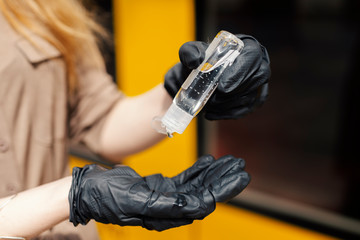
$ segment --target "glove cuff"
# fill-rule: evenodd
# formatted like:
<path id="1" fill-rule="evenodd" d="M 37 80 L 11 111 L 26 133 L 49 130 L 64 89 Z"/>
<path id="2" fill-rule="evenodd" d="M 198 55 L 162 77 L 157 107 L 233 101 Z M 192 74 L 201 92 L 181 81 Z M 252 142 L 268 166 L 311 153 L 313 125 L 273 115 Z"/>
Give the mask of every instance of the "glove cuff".
<path id="1" fill-rule="evenodd" d="M 90 221 L 90 219 L 82 215 L 79 210 L 79 198 L 80 200 L 79 193 L 79 186 L 81 182 L 81 180 L 83 176 L 87 169 L 83 168 L 75 167 L 72 172 L 72 182 L 68 197 L 69 204 L 70 206 L 70 210 L 69 221 L 73 223 L 74 226 L 77 226 L 80 222 L 80 224 L 85 225 Z"/>

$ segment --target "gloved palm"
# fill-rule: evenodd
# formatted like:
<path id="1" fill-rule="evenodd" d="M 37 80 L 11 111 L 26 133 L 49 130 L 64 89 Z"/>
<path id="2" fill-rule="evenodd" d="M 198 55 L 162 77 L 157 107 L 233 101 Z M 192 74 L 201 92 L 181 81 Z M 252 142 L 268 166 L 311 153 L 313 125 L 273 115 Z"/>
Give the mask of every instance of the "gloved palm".
<path id="1" fill-rule="evenodd" d="M 201 159 L 190 168 L 173 178 L 165 178 L 154 175 L 143 178 L 128 166 L 123 166 L 108 170 L 95 165 L 89 165 L 82 168 L 73 168 L 73 183 L 69 194 L 70 210 L 70 221 L 77 225 L 78 223 L 85 224 L 91 219 L 104 223 L 111 223 L 121 225 L 141 226 L 150 229 L 161 231 L 169 228 L 176 227 L 192 223 L 196 219 L 203 219 L 215 209 L 216 199 L 220 193 L 226 198 L 231 197 L 240 192 L 247 184 L 249 180 L 248 175 L 242 171 L 243 165 L 239 160 L 233 160 L 232 165 L 237 165 L 236 170 L 230 174 L 228 169 L 221 169 L 212 157 L 208 156 Z M 210 177 L 219 182 L 225 181 L 222 187 L 229 188 L 224 192 L 218 191 L 210 192 L 215 189 L 211 184 L 204 186 L 204 181 L 211 183 Z M 239 175 L 233 178 L 228 179 L 230 175 Z M 216 177 L 213 176 L 216 171 Z M 227 184 L 231 182 L 236 184 Z"/>
<path id="2" fill-rule="evenodd" d="M 252 111 L 266 100 L 268 93 L 268 82 L 271 73 L 270 68 L 270 60 L 266 48 L 261 45 L 254 37 L 248 35 L 239 34 L 235 35 L 244 42 L 244 47 L 241 52 L 232 65 L 227 68 L 220 77 L 219 85 L 213 95 L 203 109 L 206 118 L 210 120 L 227 119 L 235 119 L 243 116 Z M 186 43 L 180 48 L 179 53 L 181 63 L 177 64 L 166 73 L 165 80 L 165 87 L 169 94 L 174 97 L 191 71 L 199 66 L 205 57 L 205 51 L 208 45 L 207 43 L 194 41 Z"/>
<path id="3" fill-rule="evenodd" d="M 157 174 L 145 177 L 146 180 L 150 188 L 162 191 L 171 191 L 191 193 L 193 192 L 202 191 L 204 188 L 209 190 L 214 197 L 216 202 L 225 202 L 241 192 L 248 184 L 250 180 L 250 177 L 248 173 L 244 171 L 245 165 L 245 161 L 242 159 L 234 157 L 230 155 L 224 156 L 216 160 L 212 155 L 206 155 L 199 158 L 195 164 L 178 175 L 171 178 L 165 177 L 161 174 Z"/>

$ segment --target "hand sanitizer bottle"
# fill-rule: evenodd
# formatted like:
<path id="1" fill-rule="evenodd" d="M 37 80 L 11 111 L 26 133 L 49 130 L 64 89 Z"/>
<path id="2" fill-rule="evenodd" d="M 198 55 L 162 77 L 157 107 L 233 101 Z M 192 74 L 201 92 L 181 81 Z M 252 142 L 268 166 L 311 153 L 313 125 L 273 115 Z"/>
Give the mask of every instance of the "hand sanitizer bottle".
<path id="1" fill-rule="evenodd" d="M 205 53 L 205 58 L 198 68 L 193 70 L 189 75 L 174 98 L 172 104 L 162 118 L 155 117 L 153 121 L 155 130 L 161 133 L 166 134 L 171 138 L 174 132 L 182 134 L 191 121 L 202 109 L 218 85 L 221 75 L 226 68 L 232 64 L 244 46 L 243 42 L 234 35 L 226 31 L 220 31 L 216 36 L 208 47 Z"/>

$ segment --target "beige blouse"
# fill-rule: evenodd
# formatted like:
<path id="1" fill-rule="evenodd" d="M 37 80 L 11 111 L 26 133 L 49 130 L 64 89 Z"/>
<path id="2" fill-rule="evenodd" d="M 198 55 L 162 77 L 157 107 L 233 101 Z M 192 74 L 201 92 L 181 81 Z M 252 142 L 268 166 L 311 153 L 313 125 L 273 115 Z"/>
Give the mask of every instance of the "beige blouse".
<path id="1" fill-rule="evenodd" d="M 31 35 L 34 42 L 44 51 L 40 51 L 27 40 L 14 31 L 0 12 L 0 197 L 7 196 L 23 190 L 56 180 L 69 174 L 67 149 L 70 140 L 87 145 L 92 151 L 96 152 L 101 128 L 108 113 L 114 105 L 122 96 L 110 76 L 103 71 L 88 69 L 84 69 L 79 79 L 79 92 L 70 100 L 67 94 L 64 63 L 58 50 L 41 38 L 33 34 Z M 82 228 L 74 228 L 71 223 L 66 223 L 68 230 L 60 230 L 64 235 L 64 231 L 75 232 Z M 88 236 L 80 239 L 97 239 Z M 91 231 L 87 230 L 87 234 L 94 235 Z M 56 228 L 51 231 L 55 234 Z"/>

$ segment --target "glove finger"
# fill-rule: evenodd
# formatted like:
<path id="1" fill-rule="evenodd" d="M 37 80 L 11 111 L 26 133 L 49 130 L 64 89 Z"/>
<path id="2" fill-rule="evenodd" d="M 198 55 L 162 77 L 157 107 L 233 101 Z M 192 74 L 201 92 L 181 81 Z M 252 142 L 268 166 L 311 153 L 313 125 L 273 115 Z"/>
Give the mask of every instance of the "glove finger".
<path id="1" fill-rule="evenodd" d="M 204 187 L 209 188 L 214 197 L 217 202 L 227 201 L 235 196 L 241 192 L 248 184 L 250 180 L 249 174 L 243 170 L 245 167 L 245 161 L 240 158 L 236 158 L 231 155 L 226 155 L 216 160 L 212 169 L 208 171 L 205 177 L 204 182 Z"/>
<path id="2" fill-rule="evenodd" d="M 247 172 L 243 171 L 239 171 L 231 174 L 228 174 L 222 177 L 216 181 L 214 181 L 210 184 L 209 188 L 214 197 L 217 203 L 218 202 L 225 202 L 229 200 L 239 194 L 249 183 L 251 178 L 249 174 Z"/>
<path id="3" fill-rule="evenodd" d="M 177 92 L 181 87 L 182 83 L 186 80 L 187 76 L 190 74 L 191 70 L 183 65 L 182 63 L 178 63 L 174 66 L 166 73 L 165 78 L 164 86 L 168 93 L 174 98 L 177 93 Z"/>
<path id="4" fill-rule="evenodd" d="M 205 57 L 205 52 L 208 46 L 209 45 L 204 42 L 196 41 L 193 41 L 185 43 L 180 47 L 179 52 L 179 57 L 182 64 L 183 64 L 190 69 L 194 69 L 198 67 L 201 64 Z"/>
<path id="5" fill-rule="evenodd" d="M 205 118 L 209 120 L 228 119 L 236 119 L 244 116 L 263 104 L 266 100 L 268 96 L 268 85 L 267 81 L 269 75 L 264 74 L 264 71 L 260 70 L 252 77 L 253 84 L 245 92 L 241 93 L 236 91 L 232 93 L 224 94 L 220 92 L 215 92 L 213 96 L 209 100 L 204 109 L 205 114 Z"/>
<path id="6" fill-rule="evenodd" d="M 206 187 L 213 183 L 218 181 L 225 177 L 234 173 L 240 173 L 245 167 L 245 162 L 244 160 L 239 158 L 235 158 L 231 155 L 227 155 L 217 160 L 216 165 L 213 169 L 209 170 L 204 178 L 204 186 Z"/>
<path id="7" fill-rule="evenodd" d="M 231 170 L 232 167 L 239 167 L 240 169 L 244 169 L 246 164 L 244 160 L 240 158 L 237 158 L 232 155 L 225 155 L 214 161 L 214 162 L 208 169 L 207 174 L 206 172 L 206 177 L 214 173 L 220 173 L 220 171 L 225 172 L 228 170 L 224 170 L 222 169 L 227 169 Z"/>
<path id="8" fill-rule="evenodd" d="M 144 206 L 144 211 L 142 215 L 150 217 L 159 218 L 186 218 L 199 219 L 203 218 L 212 212 L 215 208 L 215 200 L 211 193 L 210 193 L 208 189 L 204 189 L 196 193 L 189 194 L 185 193 L 167 193 L 153 192 L 148 200 Z"/>
<path id="9" fill-rule="evenodd" d="M 203 155 L 205 156 L 201 156 L 192 166 L 176 176 L 171 179 L 175 182 L 176 187 L 177 186 L 181 185 L 196 177 L 205 169 L 212 164 L 215 160 L 215 158 L 213 156 L 209 155 Z"/>
<path id="10" fill-rule="evenodd" d="M 246 39 L 250 39 L 256 42 L 258 42 L 257 39 L 250 35 L 242 34 L 236 34 L 236 38 L 237 37 L 243 41 Z"/>
<path id="11" fill-rule="evenodd" d="M 260 44 L 254 37 L 248 35 L 239 34 L 235 35 L 244 42 L 244 47 L 241 52 L 239 57 L 235 61 L 233 65 L 225 70 L 219 84 L 218 90 L 225 93 L 234 91 L 236 89 L 241 92 L 252 86 L 254 82 L 253 83 L 252 77 L 255 72 L 259 71 L 265 76 L 266 82 L 270 77 L 270 59 L 267 51 L 265 47 Z M 261 68 L 264 70 L 257 70 Z M 263 84 L 263 82 L 257 85 Z"/>
<path id="12" fill-rule="evenodd" d="M 249 39 L 245 39 L 247 40 L 243 40 L 244 44 L 244 47 L 239 55 L 231 66 L 225 69 L 223 73 L 219 83 L 218 90 L 222 92 L 227 93 L 231 92 L 238 88 L 241 85 L 247 85 L 245 80 L 252 79 L 248 76 L 252 76 L 259 68 L 262 62 L 263 53 L 262 49 L 258 43 Z"/>
<path id="13" fill-rule="evenodd" d="M 174 219 L 170 218 L 153 218 L 145 217 L 143 223 L 143 227 L 149 230 L 163 231 L 164 230 L 190 224 L 193 223 L 194 220 L 193 219 L 185 218 Z"/>
<path id="14" fill-rule="evenodd" d="M 264 60 L 263 59 L 262 63 L 257 71 L 252 74 L 254 75 L 249 76 L 251 80 L 247 81 L 247 83 L 244 82 L 235 92 L 242 93 L 242 95 L 246 95 L 249 92 L 251 92 L 257 89 L 261 86 L 267 83 L 270 78 L 271 74 L 271 70 L 268 63 Z"/>
<path id="15" fill-rule="evenodd" d="M 243 169 L 245 166 L 245 161 L 241 159 L 235 158 L 231 155 L 227 155 L 222 157 L 217 160 L 213 160 L 211 164 L 205 169 L 195 178 L 189 180 L 182 185 L 177 186 L 177 190 L 183 192 L 192 193 L 190 192 L 195 192 L 210 185 L 212 181 L 216 181 L 222 177 L 223 175 L 230 174 L 235 171 L 239 168 Z"/>

